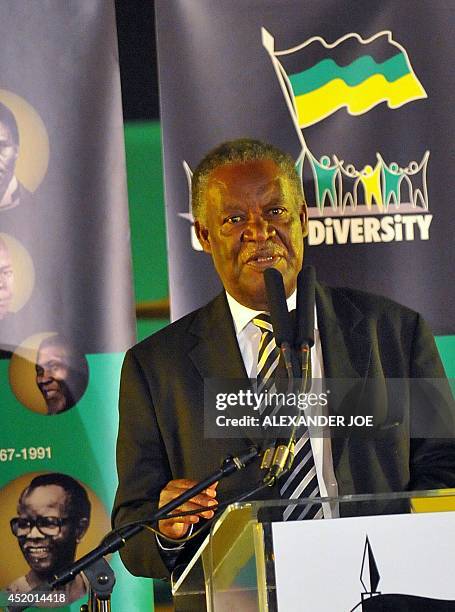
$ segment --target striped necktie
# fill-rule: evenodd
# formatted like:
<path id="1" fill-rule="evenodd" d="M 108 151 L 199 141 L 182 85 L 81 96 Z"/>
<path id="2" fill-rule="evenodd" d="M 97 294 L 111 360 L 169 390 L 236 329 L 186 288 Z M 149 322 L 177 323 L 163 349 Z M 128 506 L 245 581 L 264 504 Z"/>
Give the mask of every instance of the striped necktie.
<path id="1" fill-rule="evenodd" d="M 320 495 L 315 466 L 308 429 L 306 429 L 304 433 L 296 442 L 294 460 L 290 472 L 284 475 L 280 482 L 280 497 L 287 499 L 296 499 L 317 497 Z M 289 520 L 316 519 L 323 518 L 323 511 L 320 503 L 302 505 L 291 505 L 286 508 L 283 513 L 283 520 Z"/>
<path id="2" fill-rule="evenodd" d="M 308 430 L 305 430 L 304 434 L 296 441 L 294 461 L 290 473 L 285 474 L 280 482 L 280 496 L 285 499 L 295 499 L 320 496 L 314 460 L 311 447 L 311 443 Z M 258 393 L 262 390 L 275 391 L 273 375 L 278 365 L 280 354 L 273 335 L 273 329 L 269 315 L 262 313 L 253 319 L 253 324 L 257 326 L 262 332 L 259 348 L 257 367 L 257 383 Z M 283 513 L 283 520 L 294 520 L 323 518 L 322 504 L 309 504 L 304 506 L 288 506 Z"/>
<path id="3" fill-rule="evenodd" d="M 257 326 L 262 332 L 259 347 L 257 363 L 257 392 L 259 393 L 266 390 L 271 391 L 274 386 L 273 375 L 278 365 L 280 354 L 279 348 L 277 347 L 273 333 L 273 328 L 271 323 L 270 314 L 262 313 L 253 318 L 253 324 Z"/>

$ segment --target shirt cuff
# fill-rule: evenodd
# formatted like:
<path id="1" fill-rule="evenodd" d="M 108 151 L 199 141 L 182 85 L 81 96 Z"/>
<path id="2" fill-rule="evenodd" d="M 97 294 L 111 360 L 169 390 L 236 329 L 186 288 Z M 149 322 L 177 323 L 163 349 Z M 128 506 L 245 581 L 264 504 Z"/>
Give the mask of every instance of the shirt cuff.
<path id="1" fill-rule="evenodd" d="M 176 543 L 174 546 L 169 540 L 165 540 L 159 536 L 160 535 L 155 534 L 156 540 L 159 547 L 160 548 L 165 551 L 175 551 L 183 549 L 186 543 Z M 193 529 L 193 525 L 190 525 L 189 531 L 185 537 L 191 536 Z"/>

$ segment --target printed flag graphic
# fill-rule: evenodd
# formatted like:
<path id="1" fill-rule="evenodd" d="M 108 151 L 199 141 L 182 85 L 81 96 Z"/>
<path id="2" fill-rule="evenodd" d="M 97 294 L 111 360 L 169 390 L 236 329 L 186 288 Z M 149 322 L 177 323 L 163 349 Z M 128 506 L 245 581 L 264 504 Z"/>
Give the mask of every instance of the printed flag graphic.
<path id="1" fill-rule="evenodd" d="M 310 38 L 301 45 L 285 51 L 275 52 L 273 48 L 273 37 L 263 29 L 263 43 L 271 55 L 288 59 L 291 54 L 298 57 L 293 57 L 289 67 L 284 67 L 280 61 L 275 60 L 287 87 L 297 122 L 300 128 L 305 128 L 322 120 L 344 106 L 351 115 L 361 115 L 382 102 L 386 102 L 390 108 L 397 108 L 411 101 L 427 97 L 426 93 L 413 70 L 405 49 L 394 41 L 390 31 L 383 31 L 364 41 L 360 35 L 354 33 L 348 34 L 331 43 L 318 36 Z"/>

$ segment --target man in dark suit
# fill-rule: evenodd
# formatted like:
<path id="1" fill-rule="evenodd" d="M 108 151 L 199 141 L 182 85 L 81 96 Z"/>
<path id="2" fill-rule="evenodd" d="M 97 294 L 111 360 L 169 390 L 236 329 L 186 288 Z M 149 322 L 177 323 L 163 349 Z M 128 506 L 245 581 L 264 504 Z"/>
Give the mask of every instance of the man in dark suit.
<path id="1" fill-rule="evenodd" d="M 205 157 L 193 175 L 192 199 L 196 233 L 205 251 L 210 254 L 226 291 L 204 307 L 184 317 L 127 352 L 122 373 L 118 449 L 119 487 L 112 517 L 116 526 L 148 516 L 213 470 L 226 455 L 243 452 L 250 442 L 246 439 L 204 439 L 204 378 L 255 378 L 260 337 L 251 320 L 260 312 L 269 311 L 262 272 L 270 266 L 278 269 L 283 277 L 289 310 L 295 303 L 296 278 L 303 261 L 303 240 L 307 233 L 307 211 L 293 160 L 275 148 L 255 141 L 243 140 L 223 144 Z M 351 290 L 318 286 L 316 300 L 317 326 L 312 368 L 325 377 L 358 380 L 363 390 L 368 379 L 376 383 L 374 398 L 384 397 L 386 378 L 439 378 L 445 376 L 430 332 L 419 315 L 386 299 Z M 366 438 L 346 437 L 321 443 L 311 440 L 320 494 L 373 493 L 455 485 L 455 449 L 452 440 L 410 438 L 419 410 L 405 394 L 399 401 L 400 419 L 389 420 L 397 407 L 379 399 L 368 408 L 377 416 L 378 436 Z M 222 502 L 252 487 L 259 479 L 258 465 L 250 465 L 245 471 L 219 483 L 182 506 L 181 510 L 195 511 L 205 507 L 202 519 L 196 514 L 159 522 L 160 532 L 170 539 L 185 536 L 191 526 L 214 516 L 210 508 L 216 498 Z M 167 574 L 180 550 L 143 532 L 126 545 L 121 556 L 131 573 L 159 577 Z M 438 414 L 439 406 L 423 406 L 430 420 L 450 420 L 451 415 Z M 263 495 L 279 498 L 279 484 Z"/>

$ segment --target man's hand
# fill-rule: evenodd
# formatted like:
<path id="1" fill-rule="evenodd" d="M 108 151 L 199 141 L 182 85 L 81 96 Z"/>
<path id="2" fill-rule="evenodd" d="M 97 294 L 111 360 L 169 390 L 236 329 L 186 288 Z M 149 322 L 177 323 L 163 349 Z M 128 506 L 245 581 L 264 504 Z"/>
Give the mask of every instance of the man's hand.
<path id="1" fill-rule="evenodd" d="M 193 514 L 182 517 L 171 518 L 159 521 L 159 531 L 164 535 L 170 538 L 177 539 L 183 537 L 187 532 L 190 525 L 199 522 L 201 516 L 207 519 L 213 518 L 214 514 L 213 510 L 207 510 L 197 515 Z M 174 510 L 173 514 L 194 510 L 200 510 L 200 506 L 207 507 L 216 505 L 216 488 L 218 483 L 217 482 Z M 159 509 L 180 495 L 185 491 L 196 485 L 197 481 L 186 479 L 177 479 L 169 482 L 161 491 L 159 501 Z"/>

